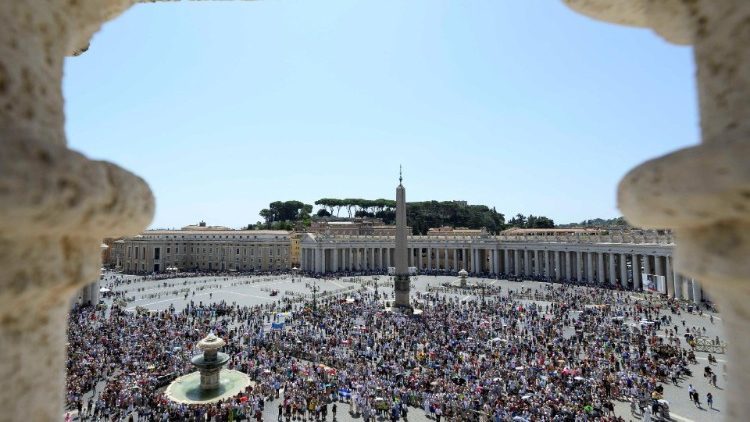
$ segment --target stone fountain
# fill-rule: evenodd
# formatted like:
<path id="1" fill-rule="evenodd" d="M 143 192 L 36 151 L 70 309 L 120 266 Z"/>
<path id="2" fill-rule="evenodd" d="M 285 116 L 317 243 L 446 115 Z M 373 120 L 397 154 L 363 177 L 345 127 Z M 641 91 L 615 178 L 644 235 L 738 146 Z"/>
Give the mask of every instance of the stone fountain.
<path id="1" fill-rule="evenodd" d="M 467 281 L 468 273 L 465 269 L 461 269 L 458 274 L 460 279 L 460 287 L 462 288 L 466 288 L 467 286 Z"/>
<path id="2" fill-rule="evenodd" d="M 229 360 L 229 356 L 225 353 L 219 352 L 219 349 L 226 345 L 225 341 L 211 333 L 203 339 L 198 342 L 196 347 L 204 353 L 191 358 L 191 362 L 198 370 L 200 374 L 200 389 L 205 391 L 214 390 L 219 388 L 219 375 L 222 368 Z"/>
<path id="3" fill-rule="evenodd" d="M 224 340 L 211 333 L 197 343 L 196 348 L 203 353 L 192 357 L 191 363 L 199 370 L 178 378 L 167 387 L 165 394 L 172 401 L 189 404 L 202 404 L 214 402 L 231 397 L 243 391 L 252 384 L 248 376 L 240 371 L 222 369 L 230 358 L 228 354 L 218 351 L 226 344 Z"/>

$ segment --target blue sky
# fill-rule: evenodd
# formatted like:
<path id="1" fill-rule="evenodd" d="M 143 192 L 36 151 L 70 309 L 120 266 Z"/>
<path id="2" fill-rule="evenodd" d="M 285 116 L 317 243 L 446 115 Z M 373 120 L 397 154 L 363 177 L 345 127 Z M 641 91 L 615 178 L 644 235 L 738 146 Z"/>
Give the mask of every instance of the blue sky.
<path id="1" fill-rule="evenodd" d="M 549 216 L 560 223 L 616 216 L 616 184 L 627 171 L 647 159 L 699 142 L 697 102 L 691 49 L 668 44 L 650 31 L 609 25 L 577 14 L 558 1 L 438 0 L 278 0 L 274 1 L 139 4 L 101 29 L 84 55 L 67 59 L 65 66 L 66 129 L 70 147 L 96 159 L 112 161 L 148 180 L 158 203 L 152 227 L 178 227 L 201 220 L 236 228 L 259 220 L 258 211 L 272 201 L 296 199 L 311 203 L 321 197 L 395 198 L 398 166 L 403 163 L 407 200 L 461 200 L 494 206 L 508 217 L 518 212 Z"/>

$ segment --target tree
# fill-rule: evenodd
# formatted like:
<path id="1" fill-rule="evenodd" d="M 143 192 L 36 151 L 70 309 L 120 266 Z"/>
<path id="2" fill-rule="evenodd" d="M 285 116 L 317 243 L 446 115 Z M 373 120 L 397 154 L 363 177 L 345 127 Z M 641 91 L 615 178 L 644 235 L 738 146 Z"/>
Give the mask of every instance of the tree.
<path id="1" fill-rule="evenodd" d="M 274 215 L 271 209 L 262 209 L 259 213 L 260 216 L 265 219 L 266 224 L 269 224 L 273 222 Z"/>
<path id="2" fill-rule="evenodd" d="M 342 200 L 342 204 L 341 205 L 347 209 L 348 214 L 349 218 L 353 218 L 352 208 L 356 207 L 357 199 L 353 198 L 347 198 Z"/>
<path id="3" fill-rule="evenodd" d="M 524 215 L 519 213 L 514 217 L 509 220 L 508 224 L 513 227 L 526 228 L 526 225 L 527 221 L 525 216 Z"/>
<path id="4" fill-rule="evenodd" d="M 554 228 L 555 226 L 553 220 L 544 216 L 534 216 L 533 214 L 529 214 L 527 217 L 519 213 L 513 218 L 508 221 L 508 225 L 512 227 L 525 228 Z"/>
<path id="5" fill-rule="evenodd" d="M 331 214 L 327 209 L 323 208 L 322 207 L 319 211 L 318 209 L 317 216 L 320 217 L 330 217 L 331 215 Z"/>
<path id="6" fill-rule="evenodd" d="M 259 214 L 265 221 L 266 227 L 270 228 L 276 223 L 284 222 L 288 226 L 293 226 L 293 222 L 309 220 L 312 212 L 312 205 L 304 203 L 300 201 L 292 200 L 290 201 L 275 201 L 269 204 L 269 208 L 262 209 Z M 281 227 L 282 225 L 278 224 L 274 227 Z"/>

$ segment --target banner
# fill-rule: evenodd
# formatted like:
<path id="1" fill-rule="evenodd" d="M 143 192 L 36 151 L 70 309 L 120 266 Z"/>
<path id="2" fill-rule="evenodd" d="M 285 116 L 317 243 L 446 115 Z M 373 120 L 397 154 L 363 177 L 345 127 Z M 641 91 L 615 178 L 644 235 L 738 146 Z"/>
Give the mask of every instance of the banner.
<path id="1" fill-rule="evenodd" d="M 646 292 L 666 294 L 667 293 L 665 276 L 658 276 L 660 275 L 642 273 L 641 275 L 642 285 L 643 291 Z"/>

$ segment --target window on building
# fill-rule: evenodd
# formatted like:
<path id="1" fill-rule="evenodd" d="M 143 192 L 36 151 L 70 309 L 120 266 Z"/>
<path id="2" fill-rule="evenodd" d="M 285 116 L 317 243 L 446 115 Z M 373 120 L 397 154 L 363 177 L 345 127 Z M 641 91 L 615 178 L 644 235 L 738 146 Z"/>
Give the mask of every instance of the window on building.
<path id="1" fill-rule="evenodd" d="M 171 249 L 172 248 L 167 247 L 169 248 L 166 248 L 166 253 L 169 254 Z"/>

